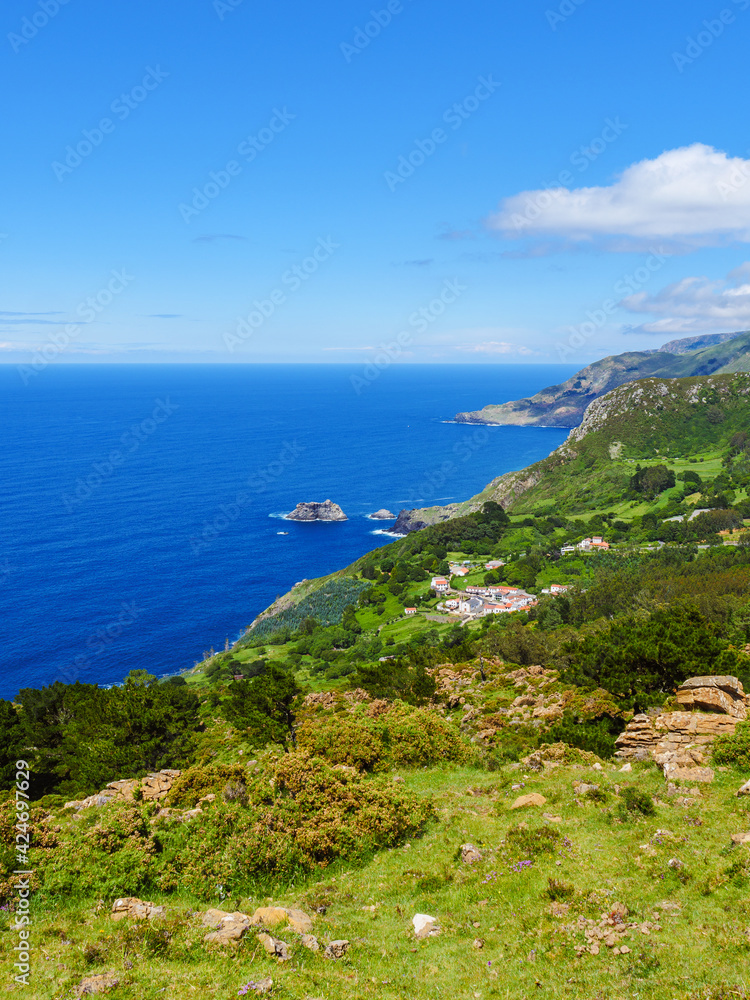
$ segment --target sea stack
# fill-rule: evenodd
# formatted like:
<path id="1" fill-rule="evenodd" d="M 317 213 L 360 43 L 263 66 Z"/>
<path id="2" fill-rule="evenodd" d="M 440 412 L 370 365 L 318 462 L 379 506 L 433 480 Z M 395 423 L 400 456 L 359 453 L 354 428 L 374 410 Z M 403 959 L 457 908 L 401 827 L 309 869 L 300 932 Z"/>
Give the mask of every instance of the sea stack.
<path id="1" fill-rule="evenodd" d="M 396 515 L 384 508 L 383 508 L 370 515 L 371 519 L 392 520 L 396 520 Z"/>
<path id="2" fill-rule="evenodd" d="M 344 521 L 348 519 L 340 506 L 328 499 L 323 502 L 302 502 L 297 505 L 294 511 L 287 515 L 287 519 L 299 521 Z"/>

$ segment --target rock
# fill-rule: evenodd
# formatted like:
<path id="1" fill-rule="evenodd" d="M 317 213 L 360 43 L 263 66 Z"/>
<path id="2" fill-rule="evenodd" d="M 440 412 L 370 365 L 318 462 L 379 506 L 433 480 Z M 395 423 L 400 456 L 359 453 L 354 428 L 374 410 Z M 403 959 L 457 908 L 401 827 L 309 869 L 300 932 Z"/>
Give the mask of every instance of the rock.
<path id="1" fill-rule="evenodd" d="M 697 708 L 707 711 L 730 715 L 739 719 L 745 719 L 747 715 L 746 700 L 742 684 L 737 678 L 729 676 L 707 676 L 690 678 L 681 685 L 676 694 L 676 701 L 687 709 Z"/>
<path id="2" fill-rule="evenodd" d="M 310 932 L 313 926 L 312 919 L 302 910 L 291 908 L 273 906 L 257 908 L 250 919 L 250 923 L 255 926 L 275 927 L 287 923 L 292 930 L 300 934 L 306 934 Z"/>
<path id="3" fill-rule="evenodd" d="M 622 773 L 631 773 L 632 771 L 632 764 L 628 762 L 628 763 L 625 764 L 618 770 Z"/>
<path id="4" fill-rule="evenodd" d="M 423 939 L 428 937 L 437 935 L 439 932 L 437 918 L 424 914 L 417 913 L 412 919 L 416 939 Z"/>
<path id="5" fill-rule="evenodd" d="M 676 763 L 670 762 L 663 765 L 664 776 L 667 781 L 685 781 L 683 782 L 695 781 L 703 783 L 711 783 L 714 779 L 714 772 L 711 768 L 705 767 L 700 767 L 680 766 Z"/>
<path id="6" fill-rule="evenodd" d="M 602 771 L 603 769 L 602 765 L 598 762 L 597 762 L 592 765 L 592 769 L 599 771 Z"/>
<path id="7" fill-rule="evenodd" d="M 369 516 L 373 519 L 390 520 L 396 520 L 397 515 L 394 514 L 386 509 L 382 508 Z"/>
<path id="8" fill-rule="evenodd" d="M 257 981 L 252 981 L 248 982 L 241 992 L 246 994 L 250 991 L 260 994 L 264 994 L 270 992 L 273 987 L 273 981 L 271 977 L 265 977 L 264 979 Z"/>
<path id="9" fill-rule="evenodd" d="M 346 953 L 350 946 L 350 942 L 347 940 L 337 940 L 330 942 L 323 952 L 323 957 L 327 959 L 341 959 Z"/>
<path id="10" fill-rule="evenodd" d="M 303 934 L 301 938 L 301 944 L 308 949 L 314 952 L 318 952 L 320 949 L 320 945 L 316 937 L 310 934 Z"/>
<path id="11" fill-rule="evenodd" d="M 579 795 L 585 795 L 590 792 L 599 790 L 599 784 L 592 784 L 581 782 L 573 782 L 574 794 Z"/>
<path id="12" fill-rule="evenodd" d="M 150 902 L 141 900 L 136 897 L 128 897 L 115 900 L 112 907 L 112 919 L 118 921 L 127 917 L 138 920 L 149 919 L 165 914 L 165 907 L 156 905 Z"/>
<path id="13" fill-rule="evenodd" d="M 266 933 L 260 933 L 256 937 L 267 953 L 281 961 L 289 961 L 291 957 L 286 943 Z"/>
<path id="14" fill-rule="evenodd" d="M 485 943 L 483 939 L 478 938 L 473 941 L 472 947 L 476 950 L 482 950 Z"/>
<path id="15" fill-rule="evenodd" d="M 462 844 L 460 849 L 461 853 L 461 859 L 464 864 L 473 864 L 482 860 L 483 860 L 483 855 L 473 844 Z"/>
<path id="16" fill-rule="evenodd" d="M 518 797 L 510 807 L 512 809 L 524 808 L 530 806 L 538 807 L 544 805 L 547 801 L 545 797 L 538 793 L 531 793 Z"/>
<path id="17" fill-rule="evenodd" d="M 562 823 L 562 817 L 558 816 L 548 813 L 543 813 L 542 817 L 545 821 L 555 823 Z"/>
<path id="18" fill-rule="evenodd" d="M 299 521 L 343 521 L 348 520 L 341 507 L 329 500 L 322 502 L 304 502 L 298 503 L 294 511 L 287 515 L 287 519 Z"/>
<path id="19" fill-rule="evenodd" d="M 204 927 L 218 928 L 222 921 L 227 915 L 226 911 L 220 910 L 215 908 L 211 908 L 201 915 L 201 921 Z"/>
<path id="20" fill-rule="evenodd" d="M 750 844 L 750 832 L 746 833 L 740 833 L 731 835 L 731 839 L 733 843 L 737 845 L 746 844 Z"/>
<path id="21" fill-rule="evenodd" d="M 120 981 L 115 973 L 104 973 L 87 977 L 81 980 L 76 989 L 76 996 L 80 997 L 102 993 L 118 986 Z"/>
<path id="22" fill-rule="evenodd" d="M 223 913 L 217 924 L 213 923 L 216 919 L 215 915 L 218 911 L 213 910 L 206 914 L 203 919 L 207 926 L 215 926 L 217 929 L 204 936 L 204 942 L 208 944 L 229 945 L 234 944 L 240 941 L 250 926 L 250 918 L 245 914 L 237 912 L 229 914 Z M 209 913 L 212 915 L 210 924 L 206 923 Z"/>
<path id="23" fill-rule="evenodd" d="M 616 740 L 618 748 L 616 756 L 637 760 L 652 760 L 661 765 L 668 780 L 692 780 L 683 773 L 690 769 L 696 776 L 695 781 L 711 781 L 714 774 L 706 767 L 704 752 L 718 735 L 733 734 L 739 718 L 728 714 L 687 712 L 674 712 L 660 715 L 652 721 L 646 715 L 636 715 Z M 702 777 L 697 776 L 700 770 L 705 771 Z M 678 768 L 681 775 L 675 776 Z"/>
<path id="24" fill-rule="evenodd" d="M 750 795 L 750 779 L 735 793 L 738 796 Z"/>
<path id="25" fill-rule="evenodd" d="M 401 510 L 395 523 L 390 530 L 396 534 L 408 535 L 411 532 L 420 530 L 427 527 L 427 523 L 418 516 L 420 512 L 416 509 L 410 510 Z"/>

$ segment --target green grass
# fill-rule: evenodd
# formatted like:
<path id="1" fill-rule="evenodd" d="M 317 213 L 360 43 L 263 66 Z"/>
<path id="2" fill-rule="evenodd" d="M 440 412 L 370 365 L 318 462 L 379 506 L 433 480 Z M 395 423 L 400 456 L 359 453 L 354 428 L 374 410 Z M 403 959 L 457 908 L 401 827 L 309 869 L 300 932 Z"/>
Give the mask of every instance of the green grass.
<path id="1" fill-rule="evenodd" d="M 275 932 L 292 947 L 292 961 L 281 965 L 266 956 L 250 933 L 237 951 L 209 952 L 201 941 L 206 931 L 190 913 L 207 906 L 188 896 L 150 897 L 168 906 L 166 918 L 148 927 L 110 921 L 107 907 L 97 910 L 95 899 L 36 901 L 33 913 L 33 997 L 37 1000 L 63 998 L 83 975 L 115 970 L 123 981 L 113 997 L 122 1000 L 174 997 L 233 998 L 244 983 L 272 975 L 277 997 L 346 1000 L 357 998 L 555 998 L 681 1000 L 704 987 L 725 983 L 748 987 L 750 854 L 747 848 L 729 848 L 729 834 L 750 827 L 747 803 L 733 794 L 742 778 L 734 771 L 719 772 L 698 803 L 686 809 L 664 795 L 664 782 L 656 768 L 636 764 L 632 774 L 622 776 L 609 764 L 604 773 L 563 766 L 541 776 L 515 768 L 491 773 L 468 769 L 401 772 L 409 788 L 434 800 L 438 815 L 421 838 L 378 854 L 361 867 L 336 866 L 281 890 L 273 897 L 213 902 L 231 911 L 238 904 L 244 912 L 271 902 L 327 911 L 315 917 L 315 934 L 323 941 L 346 937 L 352 944 L 346 959 L 332 963 L 305 950 L 290 932 Z M 631 920 L 658 922 L 662 929 L 629 935 L 630 955 L 615 956 L 603 945 L 600 954 L 576 957 L 575 947 L 585 942 L 578 918 L 598 918 L 617 902 L 627 905 Z M 509 829 L 524 821 L 533 830 L 543 824 L 542 810 L 561 817 L 556 853 L 537 855 L 532 866 L 517 872 L 506 840 Z M 615 785 L 632 786 L 657 797 L 656 815 L 619 822 Z M 439 918 L 441 936 L 415 942 L 410 918 L 419 911 Z M 570 911 L 563 919 L 553 916 L 547 890 L 550 877 L 568 887 Z M 604 803 L 575 799 L 572 781 L 598 782 L 608 797 Z M 510 810 L 516 795 L 539 791 L 549 800 L 543 809 Z M 486 856 L 475 867 L 462 864 L 456 853 L 464 842 L 474 843 Z M 13 934 L 0 938 L 0 959 L 10 984 Z M 663 902 L 681 904 L 673 915 L 657 908 Z M 667 863 L 676 856 L 684 867 L 676 870 Z M 472 946 L 476 938 L 485 941 L 481 951 Z M 659 828 L 673 836 L 655 836 Z M 524 785 L 511 791 L 511 780 Z"/>

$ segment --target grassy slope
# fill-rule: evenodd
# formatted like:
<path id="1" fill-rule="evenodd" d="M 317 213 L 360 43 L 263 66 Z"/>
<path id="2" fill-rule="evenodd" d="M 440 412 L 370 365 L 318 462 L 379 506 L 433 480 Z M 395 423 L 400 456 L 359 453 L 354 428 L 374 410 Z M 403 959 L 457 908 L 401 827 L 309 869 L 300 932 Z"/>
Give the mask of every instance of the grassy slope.
<path id="1" fill-rule="evenodd" d="M 277 932 L 292 948 L 292 961 L 282 965 L 267 957 L 250 934 L 237 952 L 210 952 L 201 944 L 205 930 L 190 913 L 207 906 L 185 895 L 153 899 L 168 906 L 166 919 L 145 930 L 127 921 L 115 924 L 93 899 L 46 902 L 34 912 L 33 998 L 40 1000 L 65 997 L 82 976 L 112 970 L 122 977 L 116 1000 L 150 1000 L 161 996 L 231 998 L 247 981 L 273 976 L 276 997 L 345 1000 L 364 997 L 430 1000 L 437 997 L 582 998 L 681 1000 L 700 988 L 724 982 L 748 987 L 750 905 L 748 898 L 750 847 L 730 848 L 730 834 L 749 829 L 748 800 L 733 796 L 741 778 L 736 772 L 719 772 L 715 784 L 703 787 L 701 800 L 687 808 L 664 796 L 664 783 L 655 767 L 635 764 L 631 775 L 564 766 L 538 776 L 522 767 L 493 773 L 467 769 L 401 772 L 408 786 L 434 799 L 438 817 L 420 839 L 380 854 L 359 868 L 337 866 L 283 892 L 272 901 L 308 910 L 326 905 L 326 915 L 316 917 L 314 933 L 323 941 L 346 937 L 353 944 L 345 960 L 333 963 L 305 950 L 290 932 Z M 533 830 L 542 824 L 541 809 L 509 810 L 517 795 L 534 791 L 545 795 L 547 810 L 563 819 L 555 827 L 570 842 L 521 871 L 514 870 L 503 841 L 509 828 L 525 820 Z M 576 957 L 575 946 L 586 943 L 582 930 L 574 926 L 579 917 L 598 919 L 618 902 L 630 908 L 629 920 L 658 922 L 662 928 L 645 935 L 638 930 L 625 939 L 632 953 L 615 957 L 604 945 L 597 956 Z M 658 797 L 656 815 L 619 823 L 613 817 L 615 786 L 631 785 Z M 554 917 L 546 891 L 550 876 L 573 888 L 566 916 Z M 419 912 L 437 916 L 443 933 L 425 941 L 414 941 L 410 917 Z M 608 792 L 608 802 L 578 804 L 571 788 L 574 780 L 600 783 Z M 464 841 L 483 849 L 486 858 L 472 868 L 455 856 Z M 0 937 L 0 958 L 7 983 L 11 983 L 13 934 Z M 248 910 L 272 902 L 268 898 L 224 901 L 223 908 Z M 658 908 L 661 902 L 680 904 L 673 914 Z M 685 867 L 668 867 L 674 857 Z M 24 987 L 8 985 L 11 995 Z M 525 784 L 511 791 L 511 781 Z"/>

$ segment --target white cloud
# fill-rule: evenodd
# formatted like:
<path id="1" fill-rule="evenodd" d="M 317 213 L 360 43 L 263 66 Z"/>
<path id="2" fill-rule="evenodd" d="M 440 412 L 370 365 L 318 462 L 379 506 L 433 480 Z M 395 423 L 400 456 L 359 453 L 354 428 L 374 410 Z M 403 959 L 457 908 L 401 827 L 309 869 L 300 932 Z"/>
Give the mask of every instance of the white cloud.
<path id="1" fill-rule="evenodd" d="M 622 300 L 621 305 L 632 313 L 647 314 L 660 318 L 645 323 L 630 331 L 659 334 L 687 334 L 709 332 L 731 332 L 750 329 L 750 262 L 746 262 L 728 274 L 726 279 L 712 280 L 704 276 L 688 277 L 666 287 L 654 295 L 639 292 Z"/>
<path id="2" fill-rule="evenodd" d="M 502 201 L 498 211 L 486 220 L 489 228 L 511 238 L 553 239 L 568 245 L 592 244 L 608 250 L 629 251 L 645 247 L 657 240 L 687 249 L 750 241 L 750 160 L 734 157 L 705 144 L 696 144 L 667 151 L 654 159 L 641 161 L 631 165 L 609 186 L 524 191 Z"/>

